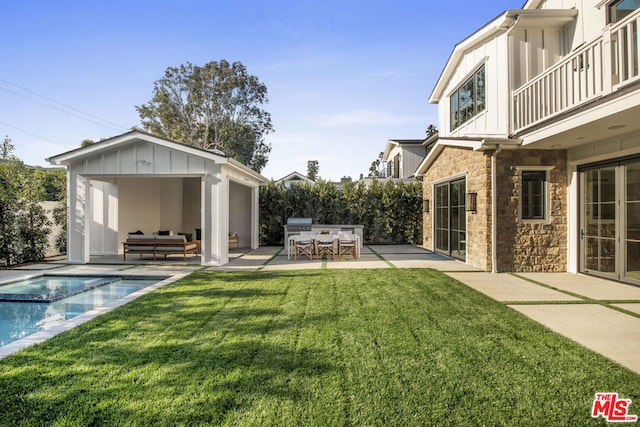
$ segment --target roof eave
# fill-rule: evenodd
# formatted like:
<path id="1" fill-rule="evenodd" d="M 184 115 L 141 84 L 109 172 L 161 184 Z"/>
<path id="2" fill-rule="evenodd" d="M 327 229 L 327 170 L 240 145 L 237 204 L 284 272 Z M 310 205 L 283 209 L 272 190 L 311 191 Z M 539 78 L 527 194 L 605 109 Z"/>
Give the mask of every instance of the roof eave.
<path id="1" fill-rule="evenodd" d="M 68 166 L 74 162 L 91 156 L 116 146 L 125 142 L 132 142 L 139 140 L 158 144 L 173 149 L 178 149 L 184 152 L 211 160 L 217 163 L 222 164 L 227 163 L 228 158 L 208 150 L 190 146 L 185 144 L 156 136 L 138 130 L 134 130 L 129 132 L 97 142 L 97 143 L 75 149 L 46 159 L 50 164 L 61 166 Z"/>
<path id="2" fill-rule="evenodd" d="M 261 184 L 266 184 L 269 180 L 258 172 L 252 169 L 240 162 L 235 159 L 231 158 L 226 158 L 229 165 L 234 167 L 238 169 L 245 174 L 249 175 L 255 179 Z"/>
<path id="3" fill-rule="evenodd" d="M 520 9 L 507 10 L 480 29 L 456 45 L 439 78 L 428 100 L 429 103 L 436 104 L 443 98 L 444 92 L 460 61 L 465 52 L 483 42 L 487 39 L 506 32 L 512 28 L 517 24 L 526 25 L 536 20 L 548 25 L 564 25 L 575 17 L 578 12 L 576 9 L 551 9 L 539 10 L 539 1 L 529 1 Z"/>
<path id="4" fill-rule="evenodd" d="M 527 10 L 538 9 L 541 4 L 543 0 L 527 0 L 523 6 L 522 5 L 522 9 Z"/>
<path id="5" fill-rule="evenodd" d="M 398 143 L 393 140 L 388 140 L 383 153 L 382 160 L 383 161 L 388 161 L 388 158 L 392 150 L 399 145 Z"/>
<path id="6" fill-rule="evenodd" d="M 519 10 L 507 10 L 481 28 L 459 43 L 455 45 L 453 51 L 442 72 L 430 96 L 428 101 L 433 104 L 438 103 L 442 97 L 445 89 L 457 66 L 465 51 L 498 33 L 504 32 L 510 28 L 515 21 L 514 17 Z"/>
<path id="7" fill-rule="evenodd" d="M 452 138 L 439 138 L 435 144 L 417 168 L 413 175 L 418 179 L 424 176 L 427 171 L 441 152 L 447 147 L 452 147 L 466 149 L 470 149 L 474 151 L 484 151 L 508 149 L 518 149 L 522 144 L 522 139 L 502 138 Z"/>

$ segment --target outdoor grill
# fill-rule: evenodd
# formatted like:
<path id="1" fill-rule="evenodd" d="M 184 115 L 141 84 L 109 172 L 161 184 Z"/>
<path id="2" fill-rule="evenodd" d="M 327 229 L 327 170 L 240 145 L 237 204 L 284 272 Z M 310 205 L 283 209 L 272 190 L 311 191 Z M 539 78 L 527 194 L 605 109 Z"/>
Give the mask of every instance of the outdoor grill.
<path id="1" fill-rule="evenodd" d="M 287 222 L 284 226 L 284 240 L 285 248 L 289 249 L 288 248 L 288 240 L 289 236 L 301 233 L 302 232 L 312 232 L 312 218 L 288 218 Z"/>
<path id="2" fill-rule="evenodd" d="M 289 234 L 293 233 L 306 232 L 312 232 L 312 218 L 288 218 L 287 223 L 285 229 Z"/>

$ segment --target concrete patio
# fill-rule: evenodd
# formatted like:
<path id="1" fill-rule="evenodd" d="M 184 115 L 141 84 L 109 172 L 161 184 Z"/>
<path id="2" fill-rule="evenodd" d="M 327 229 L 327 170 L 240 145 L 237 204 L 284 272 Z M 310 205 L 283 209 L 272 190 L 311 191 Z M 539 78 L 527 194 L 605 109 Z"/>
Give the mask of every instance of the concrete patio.
<path id="1" fill-rule="evenodd" d="M 180 258 L 155 261 L 149 259 L 137 260 L 135 256 L 123 263 L 121 256 L 92 257 L 91 264 L 69 265 L 62 261 L 31 265 L 12 270 L 0 270 L 0 282 L 43 272 L 71 274 L 111 274 L 172 276 L 168 283 L 196 270 L 205 269 L 213 271 L 271 271 L 349 268 L 431 268 L 440 271 L 495 300 L 499 301 L 524 315 L 639 374 L 640 370 L 640 288 L 590 276 L 560 273 L 495 274 L 477 271 L 465 263 L 410 245 L 364 246 L 360 259 L 290 260 L 282 247 L 262 247 L 252 251 L 235 251 L 230 254 L 230 262 L 222 267 L 201 267 L 199 257 L 189 257 L 186 263 Z"/>

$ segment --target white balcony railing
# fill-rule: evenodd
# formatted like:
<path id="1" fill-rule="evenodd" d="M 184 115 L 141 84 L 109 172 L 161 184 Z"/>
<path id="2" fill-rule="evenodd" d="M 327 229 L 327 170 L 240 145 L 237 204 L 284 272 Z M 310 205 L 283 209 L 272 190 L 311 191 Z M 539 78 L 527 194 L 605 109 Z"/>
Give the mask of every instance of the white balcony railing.
<path id="1" fill-rule="evenodd" d="M 640 78 L 638 70 L 638 60 L 640 53 L 637 32 L 640 25 L 640 9 L 618 23 L 608 28 L 602 36 L 589 44 L 582 47 L 532 80 L 513 92 L 512 101 L 513 132 L 514 133 L 553 117 L 603 95 L 613 92 L 620 86 Z"/>

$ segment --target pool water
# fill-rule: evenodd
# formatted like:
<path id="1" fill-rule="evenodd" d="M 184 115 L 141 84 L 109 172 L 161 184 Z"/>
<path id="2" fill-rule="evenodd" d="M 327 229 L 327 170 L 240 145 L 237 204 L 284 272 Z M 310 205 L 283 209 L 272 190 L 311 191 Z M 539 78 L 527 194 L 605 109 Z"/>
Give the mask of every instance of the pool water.
<path id="1" fill-rule="evenodd" d="M 116 300 L 157 282 L 162 279 L 141 280 L 137 279 L 119 278 L 109 283 L 53 302 L 0 302 L 0 347 L 39 331 L 58 325 L 67 320 Z M 11 293 L 16 294 L 20 284 L 27 284 L 24 293 L 28 293 L 27 288 L 34 289 L 31 282 L 23 281 L 0 286 L 0 292 L 6 292 L 6 286 L 12 286 Z M 34 292 L 42 292 L 44 289 L 39 288 Z"/>
<path id="2" fill-rule="evenodd" d="M 121 277 L 101 277 L 79 276 L 40 276 L 35 278 L 16 281 L 4 285 L 0 285 L 0 301 L 50 302 L 52 302 L 119 280 Z"/>

